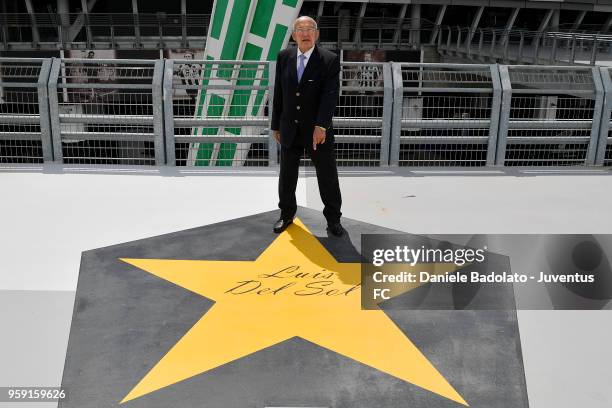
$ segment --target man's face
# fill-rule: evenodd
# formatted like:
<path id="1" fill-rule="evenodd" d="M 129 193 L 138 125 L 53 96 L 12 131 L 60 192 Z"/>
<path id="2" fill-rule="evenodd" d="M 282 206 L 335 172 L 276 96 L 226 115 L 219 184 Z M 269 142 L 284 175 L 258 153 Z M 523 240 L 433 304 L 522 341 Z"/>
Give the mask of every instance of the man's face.
<path id="1" fill-rule="evenodd" d="M 316 42 L 319 37 L 319 31 L 317 30 L 314 22 L 310 20 L 304 19 L 298 19 L 294 26 L 294 30 L 291 37 L 295 40 L 298 45 L 299 49 L 303 52 L 308 50 L 314 46 Z"/>

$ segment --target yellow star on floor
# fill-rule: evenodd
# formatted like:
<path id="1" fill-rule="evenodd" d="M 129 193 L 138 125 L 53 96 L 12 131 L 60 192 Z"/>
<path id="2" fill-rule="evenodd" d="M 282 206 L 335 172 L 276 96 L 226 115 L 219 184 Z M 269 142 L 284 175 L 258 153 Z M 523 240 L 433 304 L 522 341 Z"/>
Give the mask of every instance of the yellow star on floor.
<path id="1" fill-rule="evenodd" d="M 294 223 L 271 243 L 255 261 L 224 261 L 145 259 L 121 259 L 125 262 L 216 302 L 187 333 L 182 337 L 121 401 L 123 403 L 210 370 L 297 336 L 340 354 L 466 406 L 465 401 L 416 347 L 382 310 L 361 310 L 360 263 L 339 263 L 297 218 Z M 436 273 L 446 273 L 455 269 L 454 264 L 427 264 L 436 268 Z M 416 264 L 415 269 L 424 266 Z"/>

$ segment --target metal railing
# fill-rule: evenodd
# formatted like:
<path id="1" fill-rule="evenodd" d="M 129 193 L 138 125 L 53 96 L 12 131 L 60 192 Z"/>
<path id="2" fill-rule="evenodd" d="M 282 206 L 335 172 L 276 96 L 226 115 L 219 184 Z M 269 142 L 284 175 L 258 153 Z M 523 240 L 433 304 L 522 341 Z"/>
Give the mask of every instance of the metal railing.
<path id="1" fill-rule="evenodd" d="M 547 31 L 508 30 L 501 28 L 480 28 L 440 26 L 421 18 L 418 25 L 412 26 L 411 18 L 329 15 L 318 17 L 322 44 L 328 48 L 347 49 L 375 48 L 380 49 L 418 49 L 424 43 L 436 37 L 434 44 L 440 52 L 485 61 L 544 64 L 593 64 L 601 58 L 612 59 L 612 35 L 594 31 L 597 27 L 585 26 L 586 30 L 576 30 L 571 26 L 554 27 Z M 0 14 L 0 50 L 33 50 L 37 49 L 56 50 L 121 50 L 148 49 L 153 50 L 204 49 L 211 16 L 207 14 L 171 14 L 161 13 L 73 13 L 67 14 L 45 13 L 22 13 Z"/>
<path id="2" fill-rule="evenodd" d="M 449 64 L 420 64 L 394 63 L 393 69 L 395 87 L 394 92 L 393 129 L 391 152 L 391 163 L 406 166 L 482 166 L 494 164 L 501 93 L 501 86 L 495 65 Z"/>
<path id="3" fill-rule="evenodd" d="M 390 140 L 393 90 L 391 70 L 390 64 L 378 63 L 358 63 L 344 62 L 341 67 L 341 82 L 340 95 L 333 121 L 336 145 L 336 155 L 338 164 L 342 166 L 387 166 L 389 158 L 389 144 Z"/>
<path id="4" fill-rule="evenodd" d="M 268 166 L 270 138 L 268 134 L 269 121 L 264 112 L 267 98 L 269 94 L 268 71 L 268 63 L 255 61 L 215 61 L 165 60 L 164 97 L 167 162 L 172 165 L 183 166 Z"/>
<path id="5" fill-rule="evenodd" d="M 600 71 L 605 95 L 601 118 L 601 123 L 599 135 L 599 139 L 595 163 L 597 165 L 612 166 L 612 68 L 608 67 L 600 67 Z"/>
<path id="6" fill-rule="evenodd" d="M 210 14 L 124 13 L 74 13 L 66 14 L 44 13 L 14 13 L 12 14 L 0 14 L 0 45 L 5 49 L 85 49 L 151 49 L 188 47 L 204 49 L 210 18 Z"/>
<path id="7" fill-rule="evenodd" d="M 509 166 L 530 166 L 593 165 L 600 133 L 600 123 L 602 112 L 604 92 L 599 69 L 595 67 L 544 67 L 528 65 L 524 66 L 499 66 L 503 91 L 503 97 L 500 119 L 499 142 L 497 148 L 497 164 Z"/>
<path id="8" fill-rule="evenodd" d="M 47 84 L 51 67 L 51 59 L 13 59 L 1 58 L 0 63 L 0 163 L 40 163 L 53 159 L 48 103 Z"/>
<path id="9" fill-rule="evenodd" d="M 61 163 L 90 164 L 206 166 L 272 166 L 278 164 L 278 147 L 270 134 L 270 98 L 274 84 L 274 63 L 245 61 L 38 59 L 0 59 L 0 163 L 37 163 L 52 161 Z M 612 81 L 610 68 L 581 66 L 520 66 L 489 64 L 345 63 L 341 65 L 341 90 L 333 122 L 338 165 L 343 166 L 449 166 L 458 167 L 501 166 L 567 166 L 612 165 Z"/>
<path id="10" fill-rule="evenodd" d="M 196 166 L 265 166 L 269 163 L 277 164 L 279 159 L 276 142 L 270 136 L 268 101 L 274 82 L 275 62 L 165 60 L 164 97 L 167 160 L 169 164 Z M 337 163 L 342 166 L 371 166 L 388 165 L 392 99 L 392 78 L 389 64 L 377 63 L 370 64 L 345 62 L 341 67 L 341 89 L 333 125 L 336 143 Z M 309 161 L 305 157 L 302 163 L 308 165 Z"/>
<path id="11" fill-rule="evenodd" d="M 185 48 L 204 49 L 210 20 L 210 14 L 124 13 L 74 13 L 66 14 L 44 13 L 24 13 L 0 14 L 0 48 L 9 49 L 110 49 L 170 49 Z M 426 19 L 421 22 L 420 28 L 416 29 L 409 26 L 409 20 L 393 17 L 320 16 L 321 43 L 341 47 L 354 42 L 357 36 L 356 46 L 367 44 L 382 46 L 401 45 L 409 46 L 410 38 L 422 37 L 431 31 L 432 25 Z M 354 36 L 358 30 L 360 35 Z"/>
<path id="12" fill-rule="evenodd" d="M 437 47 L 440 52 L 482 61 L 512 62 L 522 64 L 574 64 L 593 65 L 599 60 L 612 61 L 612 35 L 594 32 L 564 31 L 544 31 L 508 30 L 493 28 L 480 28 L 473 30 L 469 28 L 458 26 L 442 26 L 437 41 Z"/>
<path id="13" fill-rule="evenodd" d="M 55 161 L 66 163 L 91 164 L 164 164 L 162 93 L 163 60 L 102 60 L 80 59 L 53 59 L 48 87 L 50 115 Z"/>

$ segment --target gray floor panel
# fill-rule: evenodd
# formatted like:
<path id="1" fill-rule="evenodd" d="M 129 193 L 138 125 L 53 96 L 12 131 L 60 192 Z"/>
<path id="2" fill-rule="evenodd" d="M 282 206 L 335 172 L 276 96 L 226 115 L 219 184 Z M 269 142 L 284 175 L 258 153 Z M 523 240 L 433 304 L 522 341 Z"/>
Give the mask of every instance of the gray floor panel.
<path id="1" fill-rule="evenodd" d="M 60 408 L 115 407 L 129 392 L 212 305 L 212 301 L 119 260 L 119 258 L 141 258 L 211 260 L 253 260 L 277 237 L 270 229 L 278 213 L 269 212 L 234 220 L 90 251 L 83 254 L 62 386 L 69 390 L 69 398 L 59 404 Z M 124 407 L 199 407 L 330 406 L 337 407 L 460 407 L 460 404 L 301 338 L 294 337 L 280 343 L 124 403 Z M 528 407 L 516 312 L 394 311 L 387 312 L 388 316 L 421 351 L 443 376 L 474 408 Z M 342 239 L 328 237 L 324 234 L 322 213 L 300 207 L 298 216 L 331 254 L 340 262 L 359 262 L 360 233 L 384 233 L 390 230 L 348 219 L 343 222 L 350 235 Z"/>

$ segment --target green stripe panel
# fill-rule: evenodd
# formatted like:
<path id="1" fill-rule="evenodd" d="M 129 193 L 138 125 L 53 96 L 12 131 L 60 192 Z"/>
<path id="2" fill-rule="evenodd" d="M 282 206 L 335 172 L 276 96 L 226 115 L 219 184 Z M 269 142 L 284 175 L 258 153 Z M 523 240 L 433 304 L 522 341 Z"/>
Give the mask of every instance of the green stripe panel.
<path id="1" fill-rule="evenodd" d="M 211 37 L 212 37 L 218 40 L 220 36 L 222 29 L 229 0 L 216 0 L 216 5 L 214 14 L 213 19 L 213 24 L 211 30 Z"/>
<path id="2" fill-rule="evenodd" d="M 230 64 L 219 64 L 217 67 L 216 74 L 215 76 L 220 79 L 227 80 L 225 81 L 230 81 L 234 70 L 234 65 Z"/>
<path id="3" fill-rule="evenodd" d="M 282 4 L 285 5 L 296 8 L 297 2 L 299 0 L 283 0 Z"/>
<path id="4" fill-rule="evenodd" d="M 270 45 L 267 56 L 267 61 L 275 61 L 280 50 L 283 44 L 285 36 L 289 27 L 278 23 L 275 27 L 273 36 Z M 265 90 L 259 90 L 257 94 L 252 112 L 253 117 L 257 115 L 265 94 Z M 263 74 L 262 79 L 259 84 L 262 86 L 268 86 L 268 68 L 266 67 Z"/>
<path id="5" fill-rule="evenodd" d="M 243 54 L 243 60 L 255 61 L 259 61 L 263 50 L 262 48 L 256 45 L 247 42 Z M 251 68 L 255 68 L 259 65 L 253 65 L 255 66 L 251 66 Z"/>
<path id="6" fill-rule="evenodd" d="M 214 143 L 201 143 L 198 150 L 195 163 L 196 166 L 209 166 L 214 146 Z M 225 98 L 215 94 L 211 94 L 208 108 L 207 117 L 221 117 L 225 104 Z M 202 135 L 216 135 L 219 129 L 215 127 L 210 127 L 208 128 L 203 128 Z"/>
<path id="7" fill-rule="evenodd" d="M 212 68 L 212 64 L 204 64 L 202 79 L 202 88 L 197 106 L 196 117 L 198 118 L 202 118 L 202 112 L 205 104 L 206 94 L 206 87 L 208 84 L 211 77 Z M 198 143 L 198 151 L 194 165 L 197 166 L 208 166 L 214 144 L 210 143 Z M 202 128 L 201 131 L 202 131 L 201 135 L 217 134 L 216 128 Z M 192 135 L 197 135 L 199 130 L 198 128 L 192 128 Z M 205 60 L 214 60 L 214 57 L 208 55 Z"/>
<path id="8" fill-rule="evenodd" d="M 229 117 L 244 117 L 248 108 L 248 104 L 252 90 L 242 90 L 234 90 L 228 115 Z M 252 86 L 257 73 L 258 64 L 248 65 L 249 64 L 241 65 L 236 84 L 238 86 Z M 237 143 L 223 143 L 218 154 L 217 166 L 231 166 L 235 154 Z M 262 48 L 247 42 L 243 55 L 243 60 L 259 61 L 262 53 Z M 236 135 L 241 134 L 241 128 L 225 128 L 226 131 Z"/>
<path id="9" fill-rule="evenodd" d="M 253 108 L 251 114 L 253 116 L 257 116 L 259 112 L 259 109 L 264 97 L 266 91 L 262 89 L 261 89 L 257 91 L 257 94 L 255 99 Z M 266 67 L 263 74 L 262 78 L 260 81 L 259 85 L 262 86 L 267 86 L 268 84 L 268 68 Z"/>
<path id="10" fill-rule="evenodd" d="M 251 0 L 236 0 L 233 7 L 222 49 L 220 57 L 221 60 L 235 60 L 239 49 L 241 40 L 243 36 L 244 28 L 251 2 Z M 219 76 L 227 79 L 231 77 L 231 69 L 220 69 L 218 73 Z"/>
<path id="11" fill-rule="evenodd" d="M 217 157 L 216 166 L 231 166 L 236 152 L 237 147 L 237 143 L 221 143 Z M 240 128 L 228 128 L 225 130 L 235 135 L 240 135 Z"/>
<path id="12" fill-rule="evenodd" d="M 257 35 L 263 38 L 266 38 L 269 27 L 274 10 L 276 0 L 259 0 L 257 4 L 252 23 L 250 31 L 252 34 Z"/>
<path id="13" fill-rule="evenodd" d="M 203 73 L 201 79 L 202 90 L 200 92 L 199 100 L 198 100 L 196 116 L 198 118 L 202 118 L 202 112 L 206 95 L 206 87 L 208 84 L 210 79 L 212 68 L 212 64 L 204 64 Z M 208 55 L 205 60 L 211 60 L 215 59 L 212 56 Z"/>
<path id="14" fill-rule="evenodd" d="M 283 45 L 284 39 L 288 30 L 287 26 L 280 24 L 276 24 L 268 53 L 267 58 L 268 61 L 275 61 L 278 53 Z"/>
<path id="15" fill-rule="evenodd" d="M 255 61 L 259 61 L 263 50 L 262 48 L 256 45 L 247 42 L 243 54 L 243 60 Z M 255 68 L 258 66 L 256 65 L 249 67 L 251 68 Z"/>

